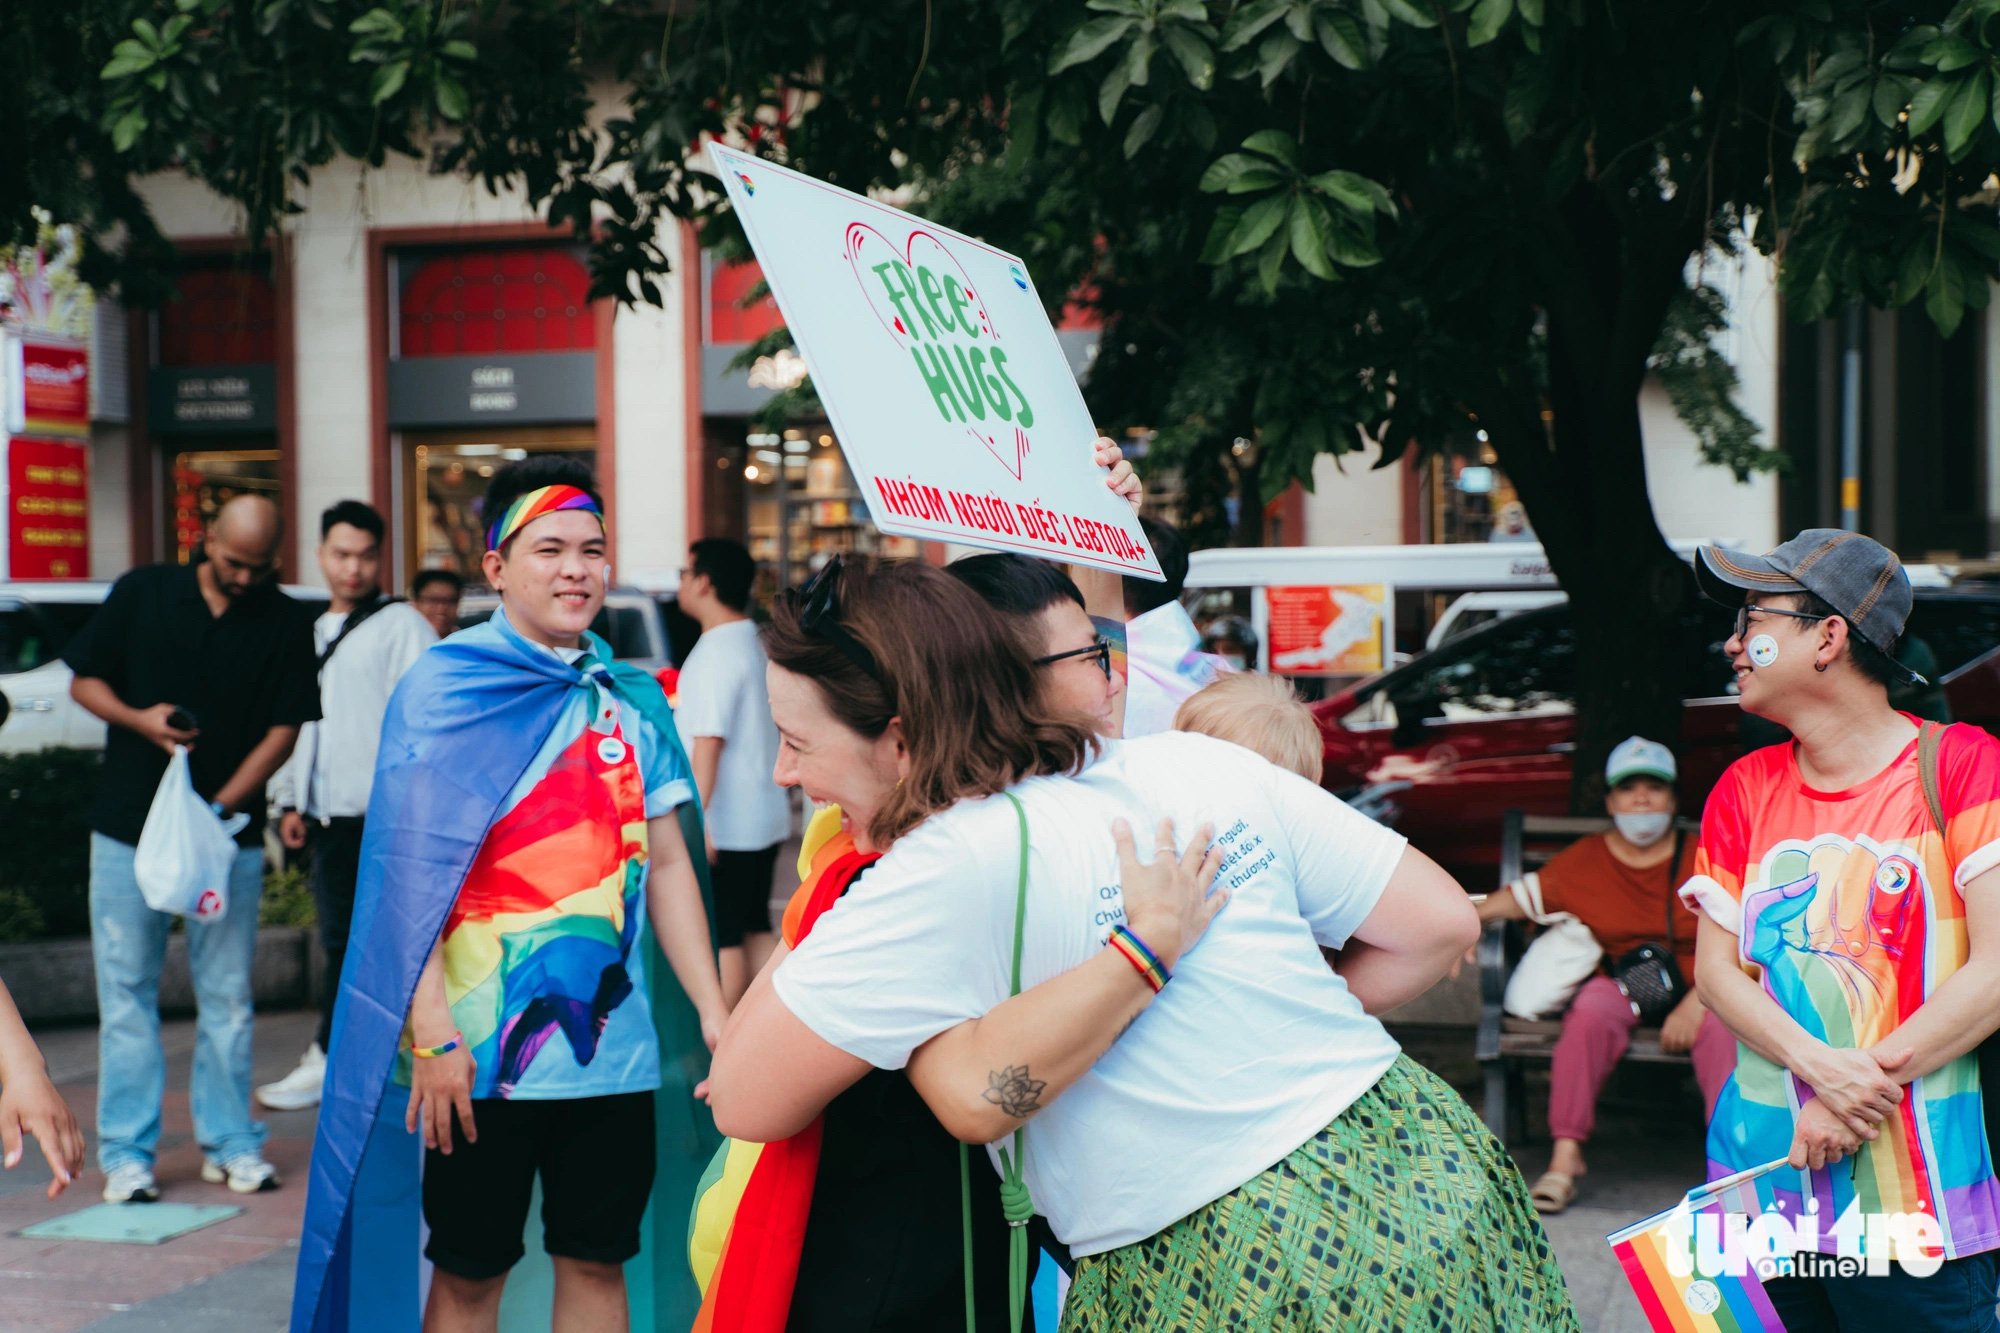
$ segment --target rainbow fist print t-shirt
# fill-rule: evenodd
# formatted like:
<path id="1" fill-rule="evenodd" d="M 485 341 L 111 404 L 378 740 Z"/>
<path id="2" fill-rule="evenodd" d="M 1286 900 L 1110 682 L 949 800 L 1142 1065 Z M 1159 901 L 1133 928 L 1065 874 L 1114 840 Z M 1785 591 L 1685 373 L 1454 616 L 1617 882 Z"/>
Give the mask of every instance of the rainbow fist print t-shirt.
<path id="1" fill-rule="evenodd" d="M 505 802 L 477 854 L 442 930 L 447 1000 L 476 1063 L 474 1098 L 569 1099 L 654 1090 L 660 1084 L 657 1039 L 649 1008 L 642 933 L 646 930 L 647 819 L 667 815 L 693 795 L 692 782 L 677 748 L 657 736 L 649 723 L 600 686 L 578 691 Z"/>
<path id="2" fill-rule="evenodd" d="M 1808 1032 L 1836 1048 L 1865 1048 L 1889 1037 L 1968 959 L 1964 884 L 2000 862 L 2000 740 L 1962 724 L 1946 730 L 1939 746 L 1939 786 L 1946 831 L 1940 838 L 1923 792 L 1914 742 L 1884 772 L 1845 792 L 1820 792 L 1805 784 L 1789 743 L 1752 752 L 1728 769 L 1706 804 L 1693 876 L 1681 891 L 1684 901 L 1737 935 L 1739 964 Z M 1851 1204 L 1864 1213 L 1931 1213 L 1941 1225 L 1951 1259 L 2000 1248 L 2000 1191 L 1988 1147 L 1977 1058 L 1969 1053 L 1910 1083 L 1897 1110 L 1855 1156 L 1821 1170 L 1776 1172 L 1778 1207 L 1816 1213 L 1823 1251 L 1835 1250 L 1834 1226 Z M 1719 1099 L 1707 1138 L 1711 1179 L 1788 1155 L 1798 1109 L 1814 1092 L 1790 1072 L 1741 1044 L 1737 1068 Z"/>

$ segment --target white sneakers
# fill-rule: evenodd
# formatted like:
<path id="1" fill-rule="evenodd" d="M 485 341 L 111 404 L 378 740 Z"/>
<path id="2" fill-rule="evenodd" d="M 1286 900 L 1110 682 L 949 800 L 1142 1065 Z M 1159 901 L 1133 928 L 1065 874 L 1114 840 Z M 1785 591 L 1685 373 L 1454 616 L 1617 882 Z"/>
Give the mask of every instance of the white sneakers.
<path id="1" fill-rule="evenodd" d="M 200 1175 L 206 1183 L 225 1184 L 233 1192 L 248 1194 L 277 1189 L 279 1182 L 276 1170 L 254 1150 L 220 1163 L 205 1158 Z"/>
<path id="2" fill-rule="evenodd" d="M 102 1198 L 111 1203 L 150 1203 L 159 1200 L 159 1190 L 153 1173 L 149 1167 L 138 1163 L 128 1163 L 115 1168 L 107 1174 L 107 1181 Z"/>
<path id="3" fill-rule="evenodd" d="M 248 1194 L 276 1189 L 280 1182 L 275 1169 L 254 1149 L 222 1163 L 205 1158 L 201 1171 L 202 1180 L 212 1184 L 226 1184 L 231 1191 Z M 160 1192 L 151 1167 L 137 1163 L 129 1163 L 115 1168 L 108 1173 L 103 1198 L 111 1203 L 150 1203 L 159 1200 Z"/>
<path id="4" fill-rule="evenodd" d="M 256 1099 L 269 1109 L 281 1111 L 302 1110 L 316 1106 L 321 1099 L 325 1067 L 325 1054 L 316 1041 L 305 1052 L 296 1068 L 281 1080 L 256 1088 Z"/>

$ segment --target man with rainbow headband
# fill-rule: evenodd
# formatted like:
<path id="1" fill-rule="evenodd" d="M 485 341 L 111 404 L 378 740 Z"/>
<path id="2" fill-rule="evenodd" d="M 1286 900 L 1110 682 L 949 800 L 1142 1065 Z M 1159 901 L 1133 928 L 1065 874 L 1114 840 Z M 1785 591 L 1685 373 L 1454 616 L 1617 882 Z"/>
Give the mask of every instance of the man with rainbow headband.
<path id="1" fill-rule="evenodd" d="M 710 1126 L 684 1094 L 703 1070 L 725 1015 L 695 848 L 702 845 L 690 774 L 660 688 L 646 673 L 619 665 L 588 627 L 602 606 L 610 574 L 602 510 L 587 470 L 573 461 L 540 456 L 503 467 L 487 491 L 485 577 L 503 598 L 495 617 L 429 650 L 398 686 L 386 719 L 367 824 L 348 973 L 341 984 L 294 1298 L 292 1330 L 415 1328 L 423 1273 L 417 1260 L 419 1132 L 424 1255 L 432 1269 L 422 1326 L 437 1330 L 495 1330 L 538 1184 L 557 1326 L 608 1329 L 672 1320 L 649 1281 L 627 1294 L 625 1264 L 639 1254 L 663 1141 L 679 1162 L 713 1144 Z M 691 1197 L 692 1165 L 656 1217 L 677 1230 Z M 661 945 L 679 990 L 648 966 L 648 934 Z M 655 1108 L 665 1072 L 673 1091 Z"/>

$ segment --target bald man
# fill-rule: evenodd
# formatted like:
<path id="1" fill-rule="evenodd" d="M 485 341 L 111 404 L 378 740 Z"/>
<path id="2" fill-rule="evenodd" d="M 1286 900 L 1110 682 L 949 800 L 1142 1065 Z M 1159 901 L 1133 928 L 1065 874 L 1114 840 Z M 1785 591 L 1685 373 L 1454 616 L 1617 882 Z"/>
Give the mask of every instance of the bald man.
<path id="1" fill-rule="evenodd" d="M 199 1015 L 189 1097 L 195 1131 L 204 1153 L 203 1179 L 243 1194 L 277 1187 L 277 1175 L 260 1154 L 265 1128 L 251 1118 L 252 967 L 261 889 L 265 783 L 290 753 L 300 725 L 320 716 L 310 613 L 280 592 L 276 579 L 283 525 L 276 507 L 263 497 L 239 496 L 223 506 L 207 532 L 200 563 L 136 568 L 115 582 L 104 605 L 65 650 L 77 702 L 109 723 L 105 757 L 91 810 L 90 906 L 99 1013 L 98 1158 L 109 1202 L 150 1202 L 160 1196 L 153 1172 L 166 1076 L 158 1016 L 158 980 L 173 917 L 147 907 L 134 875 L 135 850 L 156 790 L 175 747 L 187 746 L 194 787 L 220 818 L 245 814 L 223 915 L 186 921 L 187 948 Z"/>

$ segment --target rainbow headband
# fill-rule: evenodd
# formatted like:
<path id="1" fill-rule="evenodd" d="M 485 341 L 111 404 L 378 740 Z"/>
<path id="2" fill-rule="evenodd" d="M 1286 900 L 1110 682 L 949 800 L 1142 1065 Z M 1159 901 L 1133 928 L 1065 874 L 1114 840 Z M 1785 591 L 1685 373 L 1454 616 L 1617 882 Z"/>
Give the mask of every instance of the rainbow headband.
<path id="1" fill-rule="evenodd" d="M 596 515 L 602 526 L 603 516 L 600 506 L 583 490 L 566 484 L 557 484 L 530 491 L 516 498 L 491 526 L 487 534 L 489 550 L 497 550 L 529 523 L 544 515 L 560 511 L 581 509 Z"/>

